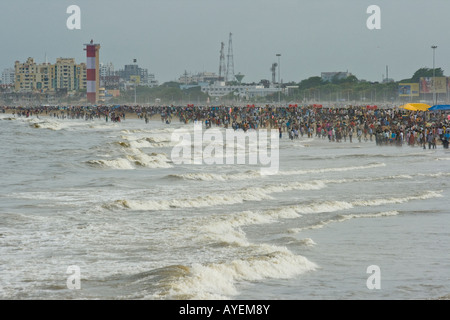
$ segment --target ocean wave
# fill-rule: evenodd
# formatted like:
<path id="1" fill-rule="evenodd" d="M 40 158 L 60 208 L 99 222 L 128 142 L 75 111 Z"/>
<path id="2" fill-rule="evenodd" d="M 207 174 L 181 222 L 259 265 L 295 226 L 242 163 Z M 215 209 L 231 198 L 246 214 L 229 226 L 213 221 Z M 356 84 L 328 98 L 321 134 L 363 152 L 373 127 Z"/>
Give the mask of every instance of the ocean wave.
<path id="1" fill-rule="evenodd" d="M 375 199 L 370 199 L 354 201 L 352 203 L 353 206 L 359 206 L 363 207 L 368 206 L 376 206 L 388 204 L 398 204 L 416 200 L 424 200 L 433 198 L 442 197 L 442 191 L 427 191 L 420 194 L 410 196 L 398 197 L 383 198 Z"/>
<path id="2" fill-rule="evenodd" d="M 138 149 L 143 148 L 152 148 L 154 147 L 148 140 L 144 139 L 137 139 L 139 140 L 135 140 L 129 141 L 129 147 Z"/>
<path id="3" fill-rule="evenodd" d="M 276 239 L 276 241 L 277 243 L 281 243 L 287 245 L 298 245 L 300 246 L 311 247 L 316 245 L 316 243 L 310 238 L 296 239 L 298 238 L 287 236 L 289 237 L 283 237 Z"/>
<path id="4" fill-rule="evenodd" d="M 427 191 L 423 193 L 411 196 L 400 197 L 382 198 L 370 199 L 351 201 L 328 201 L 317 203 L 312 203 L 308 205 L 304 205 L 292 206 L 287 207 L 278 209 L 279 210 L 290 210 L 294 209 L 297 213 L 304 214 L 319 213 L 332 212 L 351 209 L 356 207 L 360 207 L 377 206 L 388 204 L 398 204 L 416 200 L 422 200 L 434 198 L 438 197 L 442 197 L 441 191 Z"/>
<path id="5" fill-rule="evenodd" d="M 121 136 L 122 139 L 126 141 L 127 142 L 117 142 L 119 145 L 124 144 L 124 146 L 128 147 L 137 148 L 146 148 L 169 147 L 174 146 L 179 142 L 172 142 L 170 138 L 171 137 L 143 137 L 125 136 Z"/>
<path id="6" fill-rule="evenodd" d="M 273 199 L 269 194 L 291 190 L 318 190 L 327 186 L 321 181 L 313 181 L 311 182 L 298 182 L 289 184 L 269 185 L 262 187 L 253 187 L 245 188 L 235 191 L 230 191 L 220 195 L 213 194 L 189 198 L 184 198 L 165 200 L 145 200 L 121 199 L 109 204 L 105 204 L 103 208 L 112 209 L 116 209 L 120 208 L 136 210 L 167 210 L 179 208 L 196 208 L 221 205 L 228 205 L 242 203 L 245 201 L 259 201 Z"/>
<path id="7" fill-rule="evenodd" d="M 168 176 L 168 178 L 174 178 L 186 180 L 211 181 L 217 180 L 217 181 L 240 180 L 246 180 L 258 177 L 262 177 L 260 170 L 248 170 L 248 171 L 241 173 L 220 174 L 212 173 L 207 173 L 203 172 L 197 173 L 173 174 Z M 338 167 L 336 168 L 327 168 L 304 170 L 298 170 L 280 171 L 276 174 L 281 175 L 302 175 L 314 173 L 318 173 L 337 172 L 359 170 L 381 167 L 387 166 L 385 163 L 376 163 L 362 166 Z M 405 175 L 402 177 L 406 177 Z"/>
<path id="8" fill-rule="evenodd" d="M 49 129 L 54 131 L 58 131 L 63 129 L 65 127 L 60 122 L 49 120 L 45 120 L 31 119 L 27 122 L 29 122 L 29 124 L 32 128 L 36 128 Z"/>
<path id="9" fill-rule="evenodd" d="M 104 208 L 113 209 L 152 210 L 168 210 L 180 208 L 196 208 L 221 205 L 230 205 L 244 202 L 245 201 L 255 201 L 270 200 L 274 198 L 270 194 L 296 190 L 320 190 L 327 187 L 328 184 L 340 184 L 354 182 L 376 181 L 379 180 L 405 178 L 405 176 L 393 176 L 369 178 L 338 179 L 320 180 L 315 180 L 303 182 L 297 182 L 273 184 L 260 187 L 250 187 L 224 193 L 220 195 L 212 194 L 189 198 L 185 198 L 154 200 L 120 199 L 112 203 L 104 205 Z M 353 203 L 337 202 L 332 202 L 317 204 L 312 204 L 308 207 L 289 206 L 288 210 L 299 213 L 328 212 L 351 208 L 353 206 L 359 206 L 363 204 L 365 200 Z M 410 201 L 399 198 L 395 200 L 384 199 L 372 200 L 381 202 L 385 201 Z M 368 200 L 367 205 L 370 205 L 370 200 Z M 273 214 L 277 212 L 278 209 L 273 211 Z"/>
<path id="10" fill-rule="evenodd" d="M 348 203 L 350 208 L 359 206 L 363 207 L 370 206 L 378 206 L 388 204 L 398 204 L 416 200 L 424 200 L 433 198 L 442 197 L 441 191 L 427 191 L 425 193 L 413 196 L 400 197 L 396 198 L 381 198 L 377 199 L 361 200 Z M 372 214 L 355 214 L 339 215 L 336 219 L 332 219 L 324 221 L 321 221 L 311 226 L 306 227 L 302 228 L 292 228 L 287 231 L 291 233 L 296 233 L 302 231 L 306 229 L 314 229 L 321 228 L 326 225 L 330 223 L 338 222 L 342 222 L 350 219 L 359 218 L 373 218 L 398 215 L 400 213 L 397 211 L 388 211 Z"/>
<path id="11" fill-rule="evenodd" d="M 121 133 L 128 134 L 143 133 L 147 134 L 162 133 L 169 133 L 173 132 L 176 128 L 175 127 L 172 127 L 168 128 L 160 128 L 142 129 L 125 129 L 121 130 Z"/>
<path id="12" fill-rule="evenodd" d="M 272 199 L 267 193 L 254 191 L 255 192 L 244 192 L 240 193 L 235 193 L 231 192 L 227 195 L 209 195 L 190 198 L 185 198 L 166 200 L 117 200 L 112 203 L 103 205 L 104 208 L 111 209 L 115 209 L 148 210 L 167 210 L 181 208 L 197 208 L 229 204 L 234 204 L 241 203 L 245 201 L 258 201 Z"/>
<path id="13" fill-rule="evenodd" d="M 306 238 L 298 240 L 297 241 L 298 243 L 302 245 L 309 246 L 314 246 L 317 244 L 310 238 Z"/>
<path id="14" fill-rule="evenodd" d="M 361 170 L 375 168 L 380 167 L 384 167 L 387 165 L 384 163 L 375 163 L 371 164 L 360 166 L 341 167 L 329 168 L 323 168 L 304 170 L 298 170 L 282 171 L 278 173 L 281 175 L 297 175 L 315 173 L 339 172 L 351 171 L 356 170 Z"/>
<path id="15" fill-rule="evenodd" d="M 322 228 L 327 225 L 332 223 L 343 222 L 353 219 L 360 218 L 377 218 L 382 217 L 395 216 L 399 214 L 399 212 L 397 211 L 385 211 L 387 212 L 382 212 L 370 214 L 354 214 L 340 215 L 335 219 L 331 219 L 323 221 L 321 221 L 313 225 L 301 228 L 293 228 L 288 230 L 289 233 L 298 233 L 305 230 L 318 229 Z"/>
<path id="16" fill-rule="evenodd" d="M 116 159 L 111 159 L 93 160 L 87 161 L 88 164 L 100 167 L 114 169 L 135 169 L 136 167 L 157 168 L 168 168 L 172 167 L 170 161 L 165 153 L 154 153 L 148 154 L 142 151 L 140 148 L 146 147 L 145 142 L 141 141 L 116 141 L 112 144 L 122 147 L 121 152 L 124 153 L 123 157 Z"/>
<path id="17" fill-rule="evenodd" d="M 135 169 L 135 168 L 129 160 L 122 158 L 117 158 L 119 159 L 107 160 L 91 160 L 87 161 L 88 164 L 94 166 L 102 168 L 116 169 L 125 170 Z"/>
<path id="18" fill-rule="evenodd" d="M 127 155 L 127 159 L 131 162 L 138 166 L 150 168 L 170 168 L 173 166 L 168 163 L 169 161 L 166 155 L 165 154 L 157 153 L 153 153 L 149 155 L 146 154 L 142 152 L 138 152 L 133 155 Z"/>
<path id="19" fill-rule="evenodd" d="M 436 173 L 431 173 L 425 174 L 419 173 L 417 174 L 418 176 L 433 177 L 433 178 L 440 177 L 450 176 L 450 172 L 438 172 Z"/>
<path id="20" fill-rule="evenodd" d="M 165 290 L 161 290 L 151 296 L 155 299 L 199 299 L 203 300 L 214 299 L 228 299 L 239 294 L 239 292 L 236 286 L 239 282 L 250 281 L 260 281 L 266 279 L 288 279 L 317 269 L 317 265 L 303 256 L 295 255 L 286 249 L 282 248 L 273 248 L 271 245 L 272 251 L 235 260 L 221 263 L 199 264 L 194 264 L 189 267 L 189 273 L 178 278 L 167 284 Z M 255 250 L 261 250 L 265 246 L 261 246 Z"/>
<path id="21" fill-rule="evenodd" d="M 261 175 L 260 170 L 248 170 L 248 171 L 241 173 L 220 174 L 212 173 L 207 173 L 203 172 L 199 173 L 172 174 L 167 176 L 168 178 L 172 178 L 186 180 L 211 181 L 217 181 L 240 180 L 246 180 L 250 178 L 260 177 Z"/>

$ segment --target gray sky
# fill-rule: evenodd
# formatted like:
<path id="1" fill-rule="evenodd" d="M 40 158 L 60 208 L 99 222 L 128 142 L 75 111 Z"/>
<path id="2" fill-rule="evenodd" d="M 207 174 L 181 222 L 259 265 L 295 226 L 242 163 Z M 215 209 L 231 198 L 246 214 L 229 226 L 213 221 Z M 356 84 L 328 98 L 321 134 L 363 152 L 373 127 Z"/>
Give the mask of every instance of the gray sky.
<path id="1" fill-rule="evenodd" d="M 136 58 L 140 66 L 149 69 L 161 83 L 177 79 L 184 71 L 193 72 L 209 71 L 218 73 L 220 44 L 223 40 L 227 54 L 229 32 L 233 33 L 234 70 L 245 75 L 244 82 L 258 82 L 262 79 L 271 79 L 270 65 L 277 61 L 276 53 L 281 53 L 281 77 L 284 82 L 299 81 L 326 71 L 349 71 L 361 79 L 380 82 L 388 64 L 390 78 L 397 80 L 409 78 L 419 67 L 433 67 L 433 51 L 430 45 L 436 45 L 436 67 L 442 67 L 446 75 L 450 75 L 450 48 L 449 27 L 450 1 L 444 0 L 194 0 L 2 0 L 0 12 L 1 33 L 0 70 L 13 66 L 16 59 L 22 62 L 31 56 L 39 63 L 44 62 L 46 53 L 49 62 L 54 63 L 57 57 L 74 57 L 78 63 L 86 60 L 83 45 L 92 39 L 101 45 L 100 62 L 113 62 L 116 71 Z M 66 13 L 67 6 L 77 4 L 81 10 L 81 30 L 69 30 L 65 24 L 70 15 Z M 370 15 L 366 11 L 370 5 L 378 5 L 381 9 L 381 30 L 369 30 L 365 24 Z"/>

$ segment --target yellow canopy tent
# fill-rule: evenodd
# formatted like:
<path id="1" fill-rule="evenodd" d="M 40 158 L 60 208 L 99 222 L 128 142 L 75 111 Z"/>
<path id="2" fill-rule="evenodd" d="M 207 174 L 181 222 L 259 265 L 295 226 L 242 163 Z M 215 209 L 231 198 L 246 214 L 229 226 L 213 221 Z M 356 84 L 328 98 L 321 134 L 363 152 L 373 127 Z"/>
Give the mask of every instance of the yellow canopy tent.
<path id="1" fill-rule="evenodd" d="M 413 111 L 427 111 L 432 106 L 422 103 L 408 103 L 399 107 L 400 108 Z"/>

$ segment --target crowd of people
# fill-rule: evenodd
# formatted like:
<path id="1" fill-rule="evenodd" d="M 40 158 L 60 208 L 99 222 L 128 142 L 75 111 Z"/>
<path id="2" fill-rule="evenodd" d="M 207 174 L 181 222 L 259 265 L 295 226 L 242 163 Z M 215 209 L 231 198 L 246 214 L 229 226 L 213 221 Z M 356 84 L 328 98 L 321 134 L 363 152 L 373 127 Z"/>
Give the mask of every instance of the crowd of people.
<path id="1" fill-rule="evenodd" d="M 404 145 L 436 148 L 436 144 L 442 144 L 447 149 L 450 138 L 450 117 L 448 111 L 411 111 L 395 107 L 385 108 L 369 108 L 365 106 L 325 107 L 314 105 L 292 105 L 280 107 L 271 105 L 221 106 L 196 106 L 192 105 L 182 106 L 143 106 L 121 105 L 119 106 L 70 106 L 66 107 L 54 106 L 24 107 L 0 107 L 0 112 L 7 112 L 24 117 L 44 115 L 60 119 L 83 119 L 87 120 L 102 119 L 118 122 L 126 119 L 127 114 L 149 123 L 150 119 L 160 119 L 163 123 L 170 124 L 175 119 L 182 123 L 201 122 L 209 129 L 213 126 L 229 128 L 236 130 L 278 129 L 280 138 L 288 137 L 293 140 L 302 137 L 326 139 L 330 142 L 374 142 L 378 145 Z"/>

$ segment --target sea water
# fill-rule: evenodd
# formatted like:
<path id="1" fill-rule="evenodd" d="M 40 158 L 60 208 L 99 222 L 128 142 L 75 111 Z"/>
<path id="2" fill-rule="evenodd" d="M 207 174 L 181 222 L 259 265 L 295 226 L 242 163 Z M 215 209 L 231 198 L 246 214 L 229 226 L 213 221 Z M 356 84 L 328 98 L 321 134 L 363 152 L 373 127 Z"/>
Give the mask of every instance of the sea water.
<path id="1" fill-rule="evenodd" d="M 0 218 L 0 299 L 321 299 L 448 299 L 450 291 L 450 204 L 449 200 L 450 154 L 439 145 L 436 149 L 405 146 L 377 146 L 374 141 L 333 142 L 317 137 L 289 140 L 286 133 L 279 141 L 279 171 L 272 175 L 262 175 L 259 165 L 241 164 L 175 164 L 170 157 L 176 142 L 172 134 L 179 129 L 193 132 L 193 124 L 170 123 L 129 119 L 119 123 L 48 118 L 20 118 L 2 114 L 0 122 L 1 151 Z M 374 278 L 378 287 L 369 285 Z"/>

